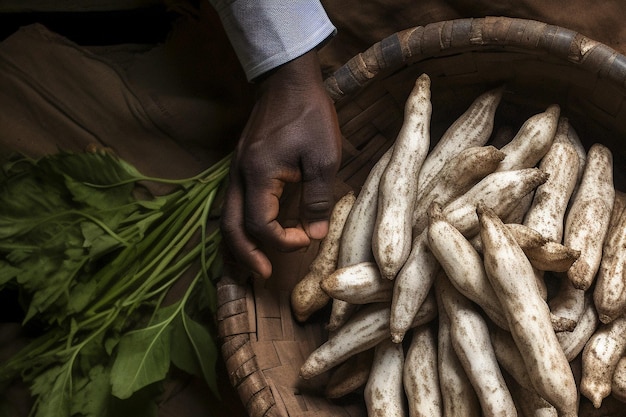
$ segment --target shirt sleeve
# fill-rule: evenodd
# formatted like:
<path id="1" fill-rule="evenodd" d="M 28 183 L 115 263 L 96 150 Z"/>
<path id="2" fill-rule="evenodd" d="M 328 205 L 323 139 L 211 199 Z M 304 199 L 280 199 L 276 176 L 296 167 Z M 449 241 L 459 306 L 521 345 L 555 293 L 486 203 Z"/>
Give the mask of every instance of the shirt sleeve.
<path id="1" fill-rule="evenodd" d="M 221 18 L 223 26 L 248 79 L 251 80 L 276 67 L 298 57 L 316 47 L 330 36 L 334 35 L 337 30 L 328 17 L 319 0 L 209 0 Z"/>

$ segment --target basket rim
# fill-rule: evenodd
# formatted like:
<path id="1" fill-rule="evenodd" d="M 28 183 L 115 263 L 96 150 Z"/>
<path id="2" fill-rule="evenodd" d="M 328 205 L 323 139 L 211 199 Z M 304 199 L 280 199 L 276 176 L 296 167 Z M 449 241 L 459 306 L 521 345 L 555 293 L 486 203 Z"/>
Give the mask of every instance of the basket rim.
<path id="1" fill-rule="evenodd" d="M 506 48 L 515 48 L 522 52 L 545 54 L 579 67 L 588 72 L 594 73 L 621 88 L 626 87 L 626 56 L 605 44 L 601 43 L 573 30 L 536 20 L 499 16 L 488 16 L 479 18 L 462 18 L 435 22 L 422 26 L 415 26 L 395 33 L 374 44 L 364 51 L 354 56 L 325 79 L 324 83 L 328 93 L 335 103 L 357 92 L 375 79 L 384 72 L 430 58 L 475 50 L 494 50 Z"/>
<path id="2" fill-rule="evenodd" d="M 421 26 L 416 26 L 397 32 L 381 40 L 350 59 L 324 80 L 326 90 L 336 106 L 391 71 L 429 59 L 465 52 L 507 50 L 514 49 L 523 53 L 533 53 L 549 55 L 560 61 L 569 63 L 597 76 L 622 89 L 626 88 L 626 57 L 610 47 L 570 29 L 535 20 L 498 16 L 487 16 L 478 18 L 464 18 L 440 21 Z M 255 304 L 251 300 L 253 284 L 249 281 L 242 281 L 226 271 L 218 283 L 217 308 L 218 332 L 222 354 L 231 383 L 238 391 L 241 400 L 252 417 L 278 416 L 285 417 L 292 415 L 276 397 L 271 384 L 266 377 L 254 350 L 253 336 L 256 332 Z"/>

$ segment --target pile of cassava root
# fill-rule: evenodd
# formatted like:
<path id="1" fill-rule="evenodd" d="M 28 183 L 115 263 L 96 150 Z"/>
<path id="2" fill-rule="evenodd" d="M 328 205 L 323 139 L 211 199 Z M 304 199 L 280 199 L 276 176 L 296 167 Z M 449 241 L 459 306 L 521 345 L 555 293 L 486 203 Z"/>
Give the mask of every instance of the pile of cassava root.
<path id="1" fill-rule="evenodd" d="M 577 416 L 583 400 L 588 399 L 592 410 L 608 400 L 626 403 L 626 210 L 626 194 L 614 188 L 612 151 L 598 142 L 586 148 L 557 104 L 531 117 L 502 144 L 493 143 L 494 115 L 504 93 L 501 87 L 482 93 L 430 149 L 430 121 L 432 109 L 430 79 L 425 73 L 418 78 L 406 102 L 402 127 L 392 147 L 374 166 L 358 194 L 350 192 L 338 201 L 332 213 L 329 231 L 307 273 L 290 294 L 293 314 L 302 323 L 328 305 L 328 339 L 308 355 L 299 372 L 304 380 L 327 374 L 327 398 L 363 394 L 368 416 Z"/>

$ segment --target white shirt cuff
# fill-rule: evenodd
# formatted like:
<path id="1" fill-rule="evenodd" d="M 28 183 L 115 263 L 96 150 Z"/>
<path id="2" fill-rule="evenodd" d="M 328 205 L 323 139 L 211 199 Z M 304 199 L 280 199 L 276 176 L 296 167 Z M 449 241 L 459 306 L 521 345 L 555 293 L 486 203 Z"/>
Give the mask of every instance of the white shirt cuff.
<path id="1" fill-rule="evenodd" d="M 316 47 L 337 31 L 329 19 L 319 0 L 216 0 L 210 0 L 218 13 L 230 41 L 249 81 L 274 68 L 298 57 Z"/>

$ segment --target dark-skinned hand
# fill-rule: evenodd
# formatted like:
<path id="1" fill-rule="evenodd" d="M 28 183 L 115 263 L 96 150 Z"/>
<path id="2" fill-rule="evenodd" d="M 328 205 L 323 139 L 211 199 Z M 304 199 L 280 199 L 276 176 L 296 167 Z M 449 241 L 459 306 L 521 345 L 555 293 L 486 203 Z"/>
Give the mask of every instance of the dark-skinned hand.
<path id="1" fill-rule="evenodd" d="M 327 234 L 329 217 L 334 204 L 333 187 L 341 156 L 341 136 L 335 108 L 324 87 L 316 50 L 313 50 L 277 68 L 258 82 L 258 97 L 234 153 L 222 216 L 221 227 L 225 242 L 235 263 L 254 276 L 268 278 L 272 272 L 272 264 L 263 248 L 274 248 L 280 251 L 294 251 L 307 247 L 313 239 L 321 239 Z M 300 187 L 300 225 L 286 228 L 278 221 L 281 197 L 287 183 L 298 183 Z"/>

